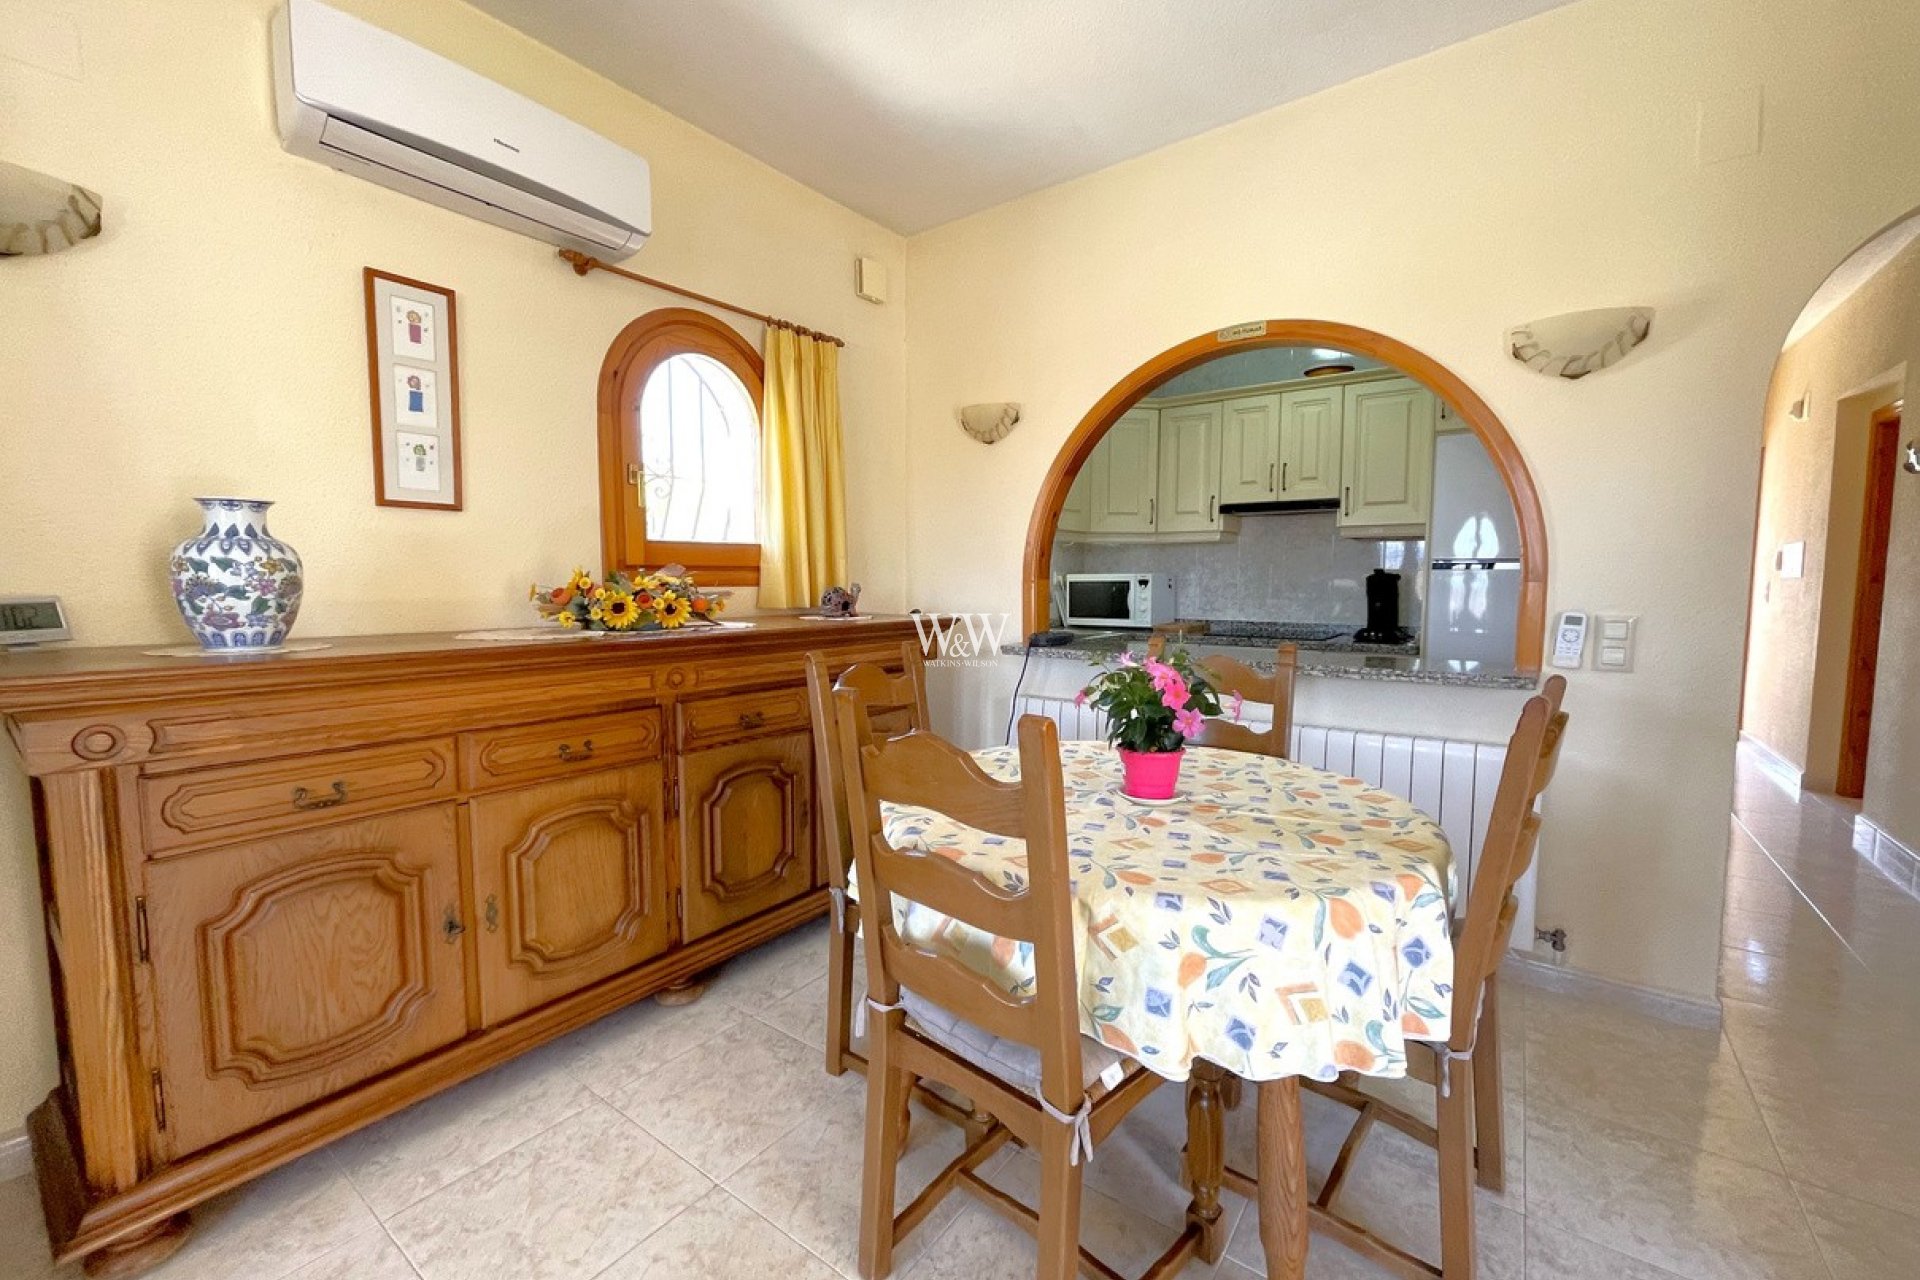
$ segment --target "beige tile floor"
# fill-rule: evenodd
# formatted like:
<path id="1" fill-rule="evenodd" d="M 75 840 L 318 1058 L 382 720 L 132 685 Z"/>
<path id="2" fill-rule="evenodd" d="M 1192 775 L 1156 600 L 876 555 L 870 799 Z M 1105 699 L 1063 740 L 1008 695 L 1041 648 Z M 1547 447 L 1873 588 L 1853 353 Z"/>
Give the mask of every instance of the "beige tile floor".
<path id="1" fill-rule="evenodd" d="M 1852 852 L 1850 814 L 1820 799 L 1795 800 L 1743 760 L 1730 859 L 1722 1030 L 1704 1030 L 1537 988 L 1508 986 L 1509 1189 L 1480 1199 L 1482 1275 L 1490 1280 L 1891 1280 L 1920 1274 L 1920 1107 L 1911 1081 L 1920 1046 L 1920 906 Z M 669 1011 L 646 1002 L 205 1206 L 190 1242 L 153 1280 L 731 1280 L 853 1277 L 863 1092 L 858 1076 L 829 1080 L 820 1068 L 824 938 L 812 927 L 733 963 L 697 1005 Z M 1083 1233 L 1113 1264 L 1132 1272 L 1154 1257 L 1182 1216 L 1180 1090 L 1167 1087 L 1133 1115 L 1091 1166 Z M 1432 1155 L 1388 1130 L 1375 1132 L 1349 1184 L 1345 1206 L 1390 1240 L 1432 1254 L 1437 1244 Z M 896 1273 L 910 1280 L 988 1280 L 1032 1275 L 1027 1238 L 978 1205 L 957 1195 L 904 1247 Z M 0 1274 L 30 1280 L 79 1274 L 49 1266 L 32 1188 L 26 1179 L 0 1184 Z M 1261 1274 L 1256 1218 L 1229 1196 L 1235 1227 L 1227 1260 L 1187 1274 L 1242 1280 Z M 922 1115 L 901 1178 L 917 1187 L 958 1148 L 954 1132 Z M 1323 1176 L 1344 1132 L 1340 1109 L 1309 1098 L 1310 1163 Z M 1331 1242 L 1315 1239 L 1311 1275 L 1336 1280 L 1384 1274 Z M 992 1175 L 1015 1192 L 1031 1192 L 1036 1169 L 1025 1153 L 1008 1152 Z M 1231 1119 L 1235 1163 L 1252 1164 L 1250 1106 Z"/>

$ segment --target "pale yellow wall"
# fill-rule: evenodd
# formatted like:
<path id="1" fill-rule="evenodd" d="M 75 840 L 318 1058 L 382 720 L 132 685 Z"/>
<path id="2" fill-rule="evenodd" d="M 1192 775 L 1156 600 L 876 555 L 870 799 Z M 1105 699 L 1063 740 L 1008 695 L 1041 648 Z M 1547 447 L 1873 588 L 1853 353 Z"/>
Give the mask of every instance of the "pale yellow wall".
<path id="1" fill-rule="evenodd" d="M 1274 316 L 1350 321 L 1401 338 L 1447 363 L 1491 403 L 1518 439 L 1542 490 L 1551 539 L 1551 606 L 1639 615 L 1638 669 L 1630 675 L 1576 673 L 1568 700 L 1574 723 L 1554 793 L 1540 889 L 1540 921 L 1569 929 L 1573 965 L 1613 978 L 1704 996 L 1713 992 L 1762 403 L 1783 333 L 1823 275 L 1856 245 L 1920 200 L 1920 98 L 1903 91 L 1920 41 L 1920 8 L 1899 0 L 1834 5 L 1808 0 L 1589 0 L 917 237 L 909 243 L 910 583 L 928 607 L 1017 612 L 1022 541 L 1040 480 L 1069 429 L 1108 388 L 1155 352 L 1231 323 Z M 1630 303 L 1659 308 L 1651 343 L 1623 367 L 1572 385 L 1538 376 L 1504 357 L 1501 336 L 1511 324 L 1560 311 Z M 1694 150 L 1699 101 L 1765 87 L 1764 152 L 1702 169 Z M 999 737 L 1011 670 L 943 672 L 941 703 L 975 739 Z M 1022 426 L 988 450 L 951 425 L 955 405 L 1003 398 L 1023 403 Z M 1399 690 L 1385 711 L 1402 723 L 1453 724 L 1460 693 Z M 1332 705 L 1344 696 L 1328 682 L 1314 695 Z"/>
<path id="2" fill-rule="evenodd" d="M 1766 406 L 1767 444 L 1752 617 L 1753 645 L 1744 710 L 1746 731 L 1792 762 L 1806 765 L 1808 785 L 1830 785 L 1844 696 L 1844 675 L 1850 644 L 1869 419 L 1875 409 L 1903 398 L 1909 370 L 1920 367 L 1920 243 L 1906 249 L 1812 331 L 1782 353 Z M 1920 546 L 1920 477 L 1897 474 L 1864 812 L 1908 847 L 1920 848 L 1920 697 L 1913 689 L 1912 673 L 1920 670 L 1920 571 L 1911 550 Z M 1807 540 L 1808 576 L 1799 582 L 1780 581 L 1771 561 L 1771 547 L 1800 539 Z M 1798 423 L 1787 417 L 1788 406 L 1804 394 L 1809 398 L 1808 418 Z M 1909 413 L 1902 440 L 1920 436 L 1920 423 Z"/>
<path id="3" fill-rule="evenodd" d="M 597 559 L 594 385 L 607 344 L 628 319 L 673 300 L 604 276 L 580 281 L 542 244 L 339 174 L 281 151 L 272 121 L 266 0 L 83 0 L 51 6 L 79 19 L 84 79 L 76 81 L 0 56 L 0 157 L 83 183 L 105 194 L 107 234 L 72 254 L 0 264 L 0 594 L 55 591 L 67 600 L 82 644 L 186 640 L 164 584 L 164 552 L 195 525 L 194 493 L 249 493 L 277 499 L 272 526 L 305 554 L 309 585 L 298 634 L 447 629 L 523 621 L 527 583 Z M 332 0 L 566 114 L 647 156 L 653 167 L 655 236 L 633 267 L 841 334 L 853 569 L 874 606 L 901 607 L 905 567 L 895 495 L 904 477 L 903 244 L 900 238 L 453 0 Z M 458 293 L 466 512 L 394 512 L 372 505 L 361 269 L 366 264 L 448 286 Z M 0 1114 L 2 1137 L 53 1083 L 53 1058 L 25 785 L 10 762 L 0 768 Z M 860 253 L 888 263 L 897 300 L 878 307 L 854 297 L 853 262 Z"/>

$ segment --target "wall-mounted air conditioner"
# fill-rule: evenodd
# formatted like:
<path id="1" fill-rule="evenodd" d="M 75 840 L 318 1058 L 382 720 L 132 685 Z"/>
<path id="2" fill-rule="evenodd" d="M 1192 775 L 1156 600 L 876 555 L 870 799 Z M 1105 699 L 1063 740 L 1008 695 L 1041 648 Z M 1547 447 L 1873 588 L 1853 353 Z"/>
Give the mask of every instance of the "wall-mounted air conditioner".
<path id="1" fill-rule="evenodd" d="M 278 125 L 286 150 L 436 204 L 559 245 L 610 260 L 632 256 L 651 234 L 650 181 L 646 160 L 570 120 L 440 56 L 315 0 L 289 0 L 271 21 Z"/>

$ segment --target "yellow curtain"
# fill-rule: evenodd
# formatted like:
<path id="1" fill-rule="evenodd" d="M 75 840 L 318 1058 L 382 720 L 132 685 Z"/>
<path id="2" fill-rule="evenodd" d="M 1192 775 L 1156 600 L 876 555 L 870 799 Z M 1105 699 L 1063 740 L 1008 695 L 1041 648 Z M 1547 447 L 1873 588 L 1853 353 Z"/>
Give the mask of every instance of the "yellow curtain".
<path id="1" fill-rule="evenodd" d="M 762 420 L 762 480 L 760 605 L 770 608 L 814 607 L 827 586 L 846 585 L 845 521 L 837 345 L 782 326 L 768 326 Z"/>

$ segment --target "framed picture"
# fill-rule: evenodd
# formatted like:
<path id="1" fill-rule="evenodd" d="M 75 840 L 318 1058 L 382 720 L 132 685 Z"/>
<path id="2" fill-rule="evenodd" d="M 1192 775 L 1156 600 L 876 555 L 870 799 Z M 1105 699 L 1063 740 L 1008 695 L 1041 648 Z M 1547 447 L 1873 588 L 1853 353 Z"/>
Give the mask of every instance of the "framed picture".
<path id="1" fill-rule="evenodd" d="M 451 290 L 366 267 L 364 274 L 376 505 L 456 511 L 462 509 L 455 295 Z"/>

